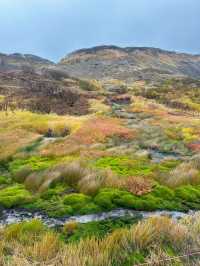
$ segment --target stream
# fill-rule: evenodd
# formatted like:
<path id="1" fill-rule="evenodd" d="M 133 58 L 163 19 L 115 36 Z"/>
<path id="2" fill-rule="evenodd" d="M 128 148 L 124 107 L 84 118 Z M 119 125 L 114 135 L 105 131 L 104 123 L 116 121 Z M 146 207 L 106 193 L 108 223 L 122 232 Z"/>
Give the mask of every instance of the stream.
<path id="1" fill-rule="evenodd" d="M 74 221 L 80 223 L 86 223 L 94 221 L 100 221 L 108 219 L 114 219 L 127 216 L 136 218 L 141 219 L 145 219 L 149 217 L 158 216 L 168 216 L 176 220 L 195 213 L 195 211 L 191 211 L 187 213 L 175 211 L 152 211 L 154 212 L 138 211 L 125 209 L 118 209 L 108 212 L 104 212 L 95 214 L 70 216 L 65 218 L 51 218 L 46 215 L 39 212 L 34 212 L 34 213 L 27 211 L 18 209 L 6 210 L 2 211 L 2 214 L 0 220 L 0 226 L 2 227 L 6 225 L 16 223 L 33 219 L 38 219 L 40 220 L 49 227 L 58 227 L 63 225 L 68 222 Z"/>
<path id="2" fill-rule="evenodd" d="M 127 107 L 130 105 L 126 103 L 127 104 L 115 104 L 113 105 L 114 109 L 113 108 L 113 113 L 115 116 L 124 120 L 128 128 L 133 129 L 148 128 L 148 122 L 150 118 L 151 120 L 151 116 L 149 116 L 141 117 L 144 115 L 141 113 L 135 113 L 128 110 Z M 152 162 L 155 163 L 159 163 L 163 161 L 164 160 L 182 160 L 187 158 L 177 152 L 173 151 L 163 151 L 158 149 L 152 148 L 147 146 L 146 148 L 140 150 L 140 152 L 150 156 Z"/>

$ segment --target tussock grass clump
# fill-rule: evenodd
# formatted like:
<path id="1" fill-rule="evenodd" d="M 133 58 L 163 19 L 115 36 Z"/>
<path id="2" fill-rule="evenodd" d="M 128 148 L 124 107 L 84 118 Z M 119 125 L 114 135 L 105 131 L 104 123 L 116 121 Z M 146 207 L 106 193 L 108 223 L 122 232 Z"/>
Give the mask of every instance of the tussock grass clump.
<path id="1" fill-rule="evenodd" d="M 90 265 L 95 266 L 109 266 L 138 265 L 138 263 L 146 262 L 150 265 L 170 265 L 168 264 L 160 264 L 159 260 L 165 259 L 187 253 L 190 250 L 198 250 L 200 246 L 199 237 L 199 214 L 175 221 L 167 217 L 152 217 L 128 228 L 117 229 L 101 238 L 94 237 L 84 238 L 78 241 L 65 243 L 59 238 L 59 234 L 49 230 L 36 220 L 21 223 L 17 225 L 11 225 L 1 230 L 0 248 L 1 260 L 3 266 L 7 266 L 6 257 L 9 249 L 10 254 L 9 259 L 10 265 L 50 265 L 54 266 L 58 265 L 65 266 L 86 266 Z M 66 225 L 67 232 L 73 233 L 74 229 L 76 230 L 76 224 L 70 223 Z M 184 263 L 184 258 L 179 258 L 176 265 L 189 265 Z"/>
<path id="2" fill-rule="evenodd" d="M 62 242 L 59 239 L 58 235 L 52 232 L 46 232 L 39 241 L 34 242 L 33 246 L 29 246 L 25 251 L 25 255 L 31 258 L 34 260 L 39 262 L 48 261 L 56 257 L 57 253 L 58 253 L 62 246 Z"/>
<path id="3" fill-rule="evenodd" d="M 148 222 L 141 222 L 139 223 L 128 232 L 127 237 L 129 241 L 129 245 L 133 246 L 133 248 L 138 249 L 145 249 L 151 246 L 155 240 L 156 236 L 156 229 L 152 224 L 150 220 L 146 221 Z"/>
<path id="4" fill-rule="evenodd" d="M 38 169 L 43 169 L 43 164 L 46 166 L 46 160 L 44 164 L 42 160 L 41 164 L 39 161 L 35 172 L 27 165 L 20 167 L 16 162 L 11 165 L 18 169 L 14 174 L 14 178 L 19 182 L 24 182 L 27 189 L 37 192 L 44 192 L 52 186 L 54 186 L 58 183 L 62 183 L 64 187 L 69 186 L 73 188 L 82 193 L 93 196 L 98 193 L 99 189 L 104 186 L 105 186 L 107 177 L 108 177 L 107 172 L 105 171 L 96 170 L 85 167 L 83 163 L 79 161 L 74 161 L 69 163 L 61 164 L 55 166 L 51 168 L 38 171 Z"/>
<path id="5" fill-rule="evenodd" d="M 176 187 L 184 185 L 196 185 L 200 184 L 200 174 L 199 170 L 194 167 L 193 163 L 189 162 L 183 162 L 174 169 L 169 172 L 167 177 L 164 178 L 164 184 L 170 187 Z"/>
<path id="6" fill-rule="evenodd" d="M 96 171 L 98 172 L 93 172 L 89 173 L 78 182 L 78 188 L 80 192 L 85 194 L 93 196 L 98 193 L 99 189 L 103 186 L 104 183 L 106 178 L 105 173 Z"/>
<path id="7" fill-rule="evenodd" d="M 14 175 L 14 179 L 16 182 L 23 183 L 30 174 L 32 171 L 32 170 L 29 166 L 25 166 L 16 171 Z"/>
<path id="8" fill-rule="evenodd" d="M 57 167 L 57 171 L 61 172 L 60 173 L 60 178 L 69 185 L 73 187 L 74 186 L 87 174 L 87 172 L 86 168 L 82 166 L 80 162 L 72 162 L 72 163 L 65 165 L 59 165 L 61 166 Z"/>
<path id="9" fill-rule="evenodd" d="M 42 172 L 35 172 L 31 174 L 26 178 L 25 183 L 24 183 L 27 189 L 33 191 L 37 191 L 44 181 L 44 173 Z"/>

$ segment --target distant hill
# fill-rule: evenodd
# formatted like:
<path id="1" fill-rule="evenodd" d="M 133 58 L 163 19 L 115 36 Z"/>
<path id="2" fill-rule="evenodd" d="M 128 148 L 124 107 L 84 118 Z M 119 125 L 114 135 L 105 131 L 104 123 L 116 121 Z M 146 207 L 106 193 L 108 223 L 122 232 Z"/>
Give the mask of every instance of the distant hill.
<path id="1" fill-rule="evenodd" d="M 39 68 L 43 66 L 47 66 L 55 64 L 54 63 L 48 60 L 34 55 L 28 54 L 22 54 L 18 53 L 10 54 L 4 54 L 0 53 L 0 71 L 8 71 L 24 70 L 34 68 L 34 69 Z"/>
<path id="2" fill-rule="evenodd" d="M 162 50 L 157 48 L 141 47 L 132 47 L 122 48 L 115 46 L 98 46 L 91 48 L 78 50 L 68 55 L 61 60 L 58 65 L 65 69 L 68 73 L 70 75 L 82 78 L 108 79 L 113 78 L 124 80 L 158 80 L 178 76 L 188 76 L 194 78 L 200 78 L 200 55 L 193 55 L 184 53 L 180 53 Z"/>

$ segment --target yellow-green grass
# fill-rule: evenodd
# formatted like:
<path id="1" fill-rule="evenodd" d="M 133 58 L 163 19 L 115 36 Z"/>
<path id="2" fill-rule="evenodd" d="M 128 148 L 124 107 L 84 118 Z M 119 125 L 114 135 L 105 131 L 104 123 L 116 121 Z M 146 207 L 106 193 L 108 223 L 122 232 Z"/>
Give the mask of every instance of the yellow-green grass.
<path id="1" fill-rule="evenodd" d="M 103 104 L 103 100 L 91 99 L 89 101 L 90 107 L 90 111 L 93 113 L 99 114 L 103 114 L 107 113 L 111 111 L 111 107 L 107 105 L 104 102 Z"/>

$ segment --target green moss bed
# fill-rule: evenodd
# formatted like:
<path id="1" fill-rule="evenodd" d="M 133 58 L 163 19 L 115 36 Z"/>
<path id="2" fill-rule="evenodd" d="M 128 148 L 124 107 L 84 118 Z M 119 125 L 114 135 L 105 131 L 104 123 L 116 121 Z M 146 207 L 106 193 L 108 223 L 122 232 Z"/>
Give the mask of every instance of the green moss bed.
<path id="1" fill-rule="evenodd" d="M 52 217 L 62 217 L 79 214 L 88 214 L 108 211 L 119 208 L 124 208 L 142 211 L 168 210 L 187 211 L 190 209 L 200 210 L 200 185 L 193 186 L 187 185 L 172 189 L 162 185 L 157 181 L 159 174 L 167 172 L 176 167 L 180 162 L 178 161 L 168 161 L 158 164 L 152 164 L 148 158 L 131 158 L 127 156 L 104 157 L 90 162 L 93 168 L 109 169 L 121 176 L 132 176 L 136 175 L 140 176 L 154 176 L 156 181 L 151 192 L 141 196 L 137 196 L 125 190 L 121 189 L 105 187 L 99 189 L 94 195 L 90 196 L 81 193 L 75 188 L 70 186 L 63 182 L 55 182 L 45 191 L 38 193 L 34 193 L 28 190 L 23 183 L 17 183 L 15 177 L 15 173 L 20 169 L 26 166 L 30 167 L 33 171 L 39 172 L 50 167 L 58 162 L 58 159 L 53 158 L 32 156 L 24 159 L 14 159 L 9 162 L 7 169 L 0 174 L 0 206 L 3 208 L 24 208 L 33 211 L 41 211 Z"/>

